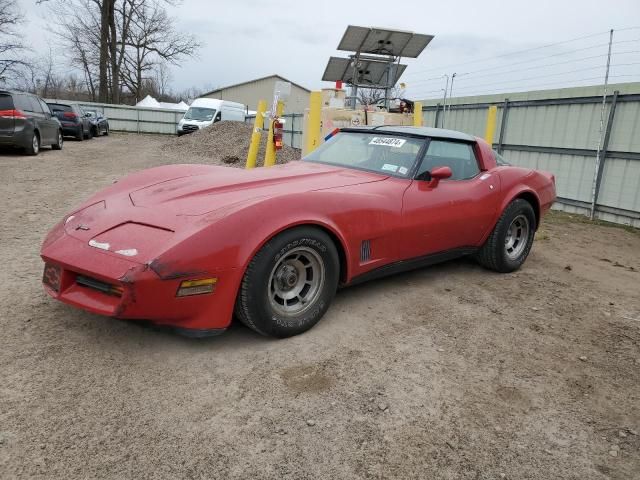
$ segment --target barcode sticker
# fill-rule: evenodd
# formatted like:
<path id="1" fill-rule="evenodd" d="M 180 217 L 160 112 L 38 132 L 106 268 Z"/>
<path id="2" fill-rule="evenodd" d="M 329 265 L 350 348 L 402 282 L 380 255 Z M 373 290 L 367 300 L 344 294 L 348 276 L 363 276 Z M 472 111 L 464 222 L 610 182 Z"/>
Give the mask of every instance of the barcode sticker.
<path id="1" fill-rule="evenodd" d="M 402 147 L 406 141 L 405 139 L 394 138 L 392 137 L 375 137 L 370 141 L 369 145 L 388 146 L 398 148 Z"/>

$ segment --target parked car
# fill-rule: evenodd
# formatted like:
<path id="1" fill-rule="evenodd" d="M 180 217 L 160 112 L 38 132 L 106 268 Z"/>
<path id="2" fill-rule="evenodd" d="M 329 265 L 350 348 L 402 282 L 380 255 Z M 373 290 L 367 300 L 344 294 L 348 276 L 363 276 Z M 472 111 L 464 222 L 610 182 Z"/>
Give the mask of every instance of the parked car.
<path id="1" fill-rule="evenodd" d="M 38 96 L 28 93 L 9 90 L 0 90 L 0 145 L 4 145 L 22 148 L 28 155 L 37 155 L 41 147 L 49 145 L 54 149 L 60 150 L 63 146 L 63 141 L 61 124 L 52 114 L 46 103 Z"/>
<path id="2" fill-rule="evenodd" d="M 556 198 L 554 176 L 546 172 L 498 164 L 495 153 L 487 142 L 463 133 L 434 128 L 386 126 L 344 129 L 301 160 L 273 167 L 242 170 L 210 165 L 171 165 L 138 172 L 98 192 L 54 227 L 43 242 L 41 255 L 45 263 L 43 281 L 46 292 L 54 298 L 95 313 L 126 319 L 142 319 L 174 327 L 191 336 L 218 334 L 229 326 L 233 316 L 260 333 L 282 338 L 304 332 L 317 323 L 329 307 L 339 285 L 346 285 L 471 254 L 486 268 L 505 273 L 518 269 L 528 256 L 539 223 Z"/>
<path id="3" fill-rule="evenodd" d="M 88 117 L 92 125 L 92 135 L 95 137 L 102 135 L 109 135 L 109 125 L 108 120 L 103 114 L 103 113 L 96 109 L 90 109 L 84 108 L 85 115 Z"/>
<path id="4" fill-rule="evenodd" d="M 52 112 L 59 120 L 63 128 L 63 134 L 66 136 L 72 136 L 81 141 L 85 139 L 90 139 L 93 137 L 91 120 L 80 106 L 74 103 L 67 103 L 49 102 L 48 104 Z"/>
<path id="5" fill-rule="evenodd" d="M 214 99 L 204 98 L 199 98 L 194 100 L 188 110 L 179 122 L 177 129 L 178 136 L 194 132 L 211 125 L 216 122 L 221 121 L 239 121 L 244 122 L 246 110 L 245 105 L 239 103 Z"/>

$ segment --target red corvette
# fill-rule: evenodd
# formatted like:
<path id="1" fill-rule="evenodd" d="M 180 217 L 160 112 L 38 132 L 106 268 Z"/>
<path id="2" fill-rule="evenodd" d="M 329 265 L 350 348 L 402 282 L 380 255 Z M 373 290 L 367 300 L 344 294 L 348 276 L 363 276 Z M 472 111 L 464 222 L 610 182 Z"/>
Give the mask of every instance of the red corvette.
<path id="1" fill-rule="evenodd" d="M 462 133 L 438 129 L 406 127 L 371 127 L 343 130 L 300 161 L 269 168 L 246 170 L 204 165 L 171 165 L 132 174 L 93 196 L 54 227 L 43 242 L 41 255 L 45 263 L 43 281 L 46 292 L 56 299 L 92 312 L 124 319 L 149 320 L 197 337 L 224 332 L 234 316 L 259 333 L 283 338 L 303 332 L 315 325 L 328 309 L 338 287 L 464 255 L 474 255 L 483 266 L 502 273 L 518 269 L 528 256 L 539 221 L 555 200 L 555 180 L 552 174 L 510 166 L 484 141 Z"/>

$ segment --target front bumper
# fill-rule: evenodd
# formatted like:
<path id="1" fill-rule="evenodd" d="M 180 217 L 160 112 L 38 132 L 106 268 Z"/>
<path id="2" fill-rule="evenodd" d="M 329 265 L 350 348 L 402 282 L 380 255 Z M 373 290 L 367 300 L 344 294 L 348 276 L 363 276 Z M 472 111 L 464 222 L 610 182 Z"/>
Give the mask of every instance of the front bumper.
<path id="1" fill-rule="evenodd" d="M 63 233 L 59 238 L 43 247 L 41 256 L 45 263 L 43 282 L 44 289 L 50 296 L 65 303 L 93 313 L 122 319 L 147 321 L 159 325 L 174 327 L 191 336 L 207 336 L 219 333 L 228 327 L 231 321 L 235 299 L 237 279 L 234 270 L 212 274 L 218 279 L 213 293 L 183 297 L 175 297 L 181 281 L 212 275 L 207 273 L 162 278 L 152 269 L 152 263 L 138 263 L 126 258 L 120 258 L 90 246 L 83 241 Z"/>

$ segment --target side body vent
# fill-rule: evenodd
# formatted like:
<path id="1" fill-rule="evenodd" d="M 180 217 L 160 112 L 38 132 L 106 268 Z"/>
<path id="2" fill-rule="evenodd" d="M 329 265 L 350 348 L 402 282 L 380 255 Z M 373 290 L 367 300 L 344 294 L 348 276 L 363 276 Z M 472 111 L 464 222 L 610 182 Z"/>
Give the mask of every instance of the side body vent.
<path id="1" fill-rule="evenodd" d="M 369 261 L 371 257 L 371 253 L 370 240 L 364 240 L 361 245 L 361 260 L 360 258 L 361 263 L 363 263 Z"/>

